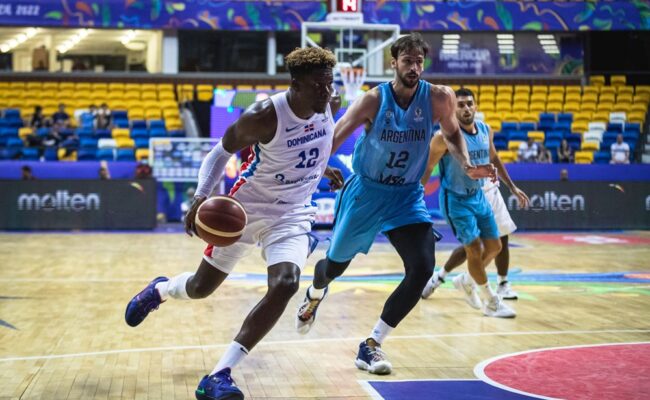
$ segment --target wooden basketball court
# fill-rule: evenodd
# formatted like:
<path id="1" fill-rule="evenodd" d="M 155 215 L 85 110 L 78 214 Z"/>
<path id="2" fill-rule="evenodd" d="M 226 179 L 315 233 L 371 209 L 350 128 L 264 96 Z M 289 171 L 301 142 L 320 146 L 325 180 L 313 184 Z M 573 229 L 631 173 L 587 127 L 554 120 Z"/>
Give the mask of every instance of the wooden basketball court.
<path id="1" fill-rule="evenodd" d="M 449 281 L 428 300 L 421 301 L 383 346 L 395 370 L 391 376 L 377 377 L 356 369 L 353 363 L 359 342 L 369 334 L 402 270 L 398 256 L 388 243 L 377 243 L 368 256 L 357 257 L 343 280 L 336 282 L 318 314 L 316 325 L 306 337 L 294 332 L 294 311 L 308 284 L 307 278 L 277 326 L 234 372 L 233 376 L 248 399 L 284 398 L 363 399 L 378 395 L 367 386 L 366 380 L 477 380 L 473 368 L 483 360 L 506 354 L 542 348 L 611 343 L 650 342 L 650 245 L 650 232 L 633 232 L 611 234 L 562 233 L 546 234 L 521 233 L 513 236 L 511 280 L 521 298 L 511 303 L 519 315 L 513 320 L 488 318 L 468 307 Z M 168 301 L 137 328 L 129 328 L 124 321 L 125 304 L 154 277 L 196 270 L 204 244 L 179 233 L 71 233 L 7 234 L 0 234 L 0 399 L 193 399 L 196 386 L 203 375 L 211 370 L 238 330 L 245 316 L 266 290 L 265 268 L 258 251 L 239 265 L 229 280 L 210 298 L 197 301 Z M 303 274 L 312 275 L 314 262 L 324 255 L 325 247 L 319 247 Z M 438 266 L 446 260 L 451 243 L 438 250 Z"/>

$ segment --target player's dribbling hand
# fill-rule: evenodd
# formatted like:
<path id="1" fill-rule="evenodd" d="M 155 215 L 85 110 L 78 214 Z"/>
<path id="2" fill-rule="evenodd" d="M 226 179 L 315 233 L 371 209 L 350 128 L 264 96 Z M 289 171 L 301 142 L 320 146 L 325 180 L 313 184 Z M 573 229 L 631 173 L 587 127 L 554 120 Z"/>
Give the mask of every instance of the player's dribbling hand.
<path id="1" fill-rule="evenodd" d="M 465 169 L 466 173 L 471 179 L 475 179 L 488 178 L 494 181 L 497 179 L 497 171 L 493 164 L 482 164 L 484 165 L 471 166 Z"/>
<path id="2" fill-rule="evenodd" d="M 195 223 L 195 219 L 197 211 L 199 207 L 208 197 L 202 196 L 196 196 L 193 201 L 192 204 L 185 217 L 185 231 L 190 237 L 194 235 L 198 235 L 196 231 Z"/>
<path id="3" fill-rule="evenodd" d="M 340 169 L 327 166 L 323 176 L 329 180 L 329 185 L 331 190 L 337 190 L 343 187 L 344 179 L 342 173 Z"/>
<path id="4" fill-rule="evenodd" d="M 522 190 L 515 186 L 511 191 L 517 198 L 519 203 L 520 208 L 525 208 L 528 206 L 530 201 L 528 196 Z"/>

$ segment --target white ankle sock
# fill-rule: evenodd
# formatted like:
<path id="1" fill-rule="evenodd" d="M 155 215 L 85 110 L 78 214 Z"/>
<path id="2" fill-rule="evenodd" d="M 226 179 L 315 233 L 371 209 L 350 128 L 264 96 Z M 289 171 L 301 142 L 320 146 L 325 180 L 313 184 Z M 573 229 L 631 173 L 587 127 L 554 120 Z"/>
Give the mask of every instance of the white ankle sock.
<path id="1" fill-rule="evenodd" d="M 233 341 L 229 346 L 213 370 L 210 374 L 211 375 L 225 368 L 229 368 L 233 369 L 235 367 L 247 356 L 249 351 L 242 345 L 235 341 Z"/>
<path id="2" fill-rule="evenodd" d="M 500 284 L 505 281 L 507 281 L 507 276 L 498 275 L 498 282 L 496 283 Z"/>
<path id="3" fill-rule="evenodd" d="M 170 280 L 164 282 L 160 282 L 155 285 L 156 289 L 160 292 L 161 300 L 165 301 L 169 297 L 177 299 L 190 299 L 187 293 L 186 288 L 186 284 L 189 278 L 193 276 L 194 274 L 190 272 L 186 272 L 171 278 Z"/>
<path id="4" fill-rule="evenodd" d="M 480 297 L 485 301 L 487 302 L 495 296 L 495 294 L 490 285 L 488 280 L 484 285 L 477 285 L 479 288 Z"/>
<path id="5" fill-rule="evenodd" d="M 475 284 L 474 280 L 468 272 L 467 272 L 463 273 L 463 275 L 462 282 L 465 284 Z"/>
<path id="6" fill-rule="evenodd" d="M 312 284 L 308 289 L 308 293 L 310 298 L 313 299 L 322 299 L 324 295 L 325 291 L 325 289 L 316 289 Z"/>
<path id="7" fill-rule="evenodd" d="M 441 268 L 438 272 L 438 276 L 439 278 L 444 280 L 446 276 L 449 273 L 443 268 Z"/>
<path id="8" fill-rule="evenodd" d="M 384 341 L 384 340 L 391 332 L 394 328 L 387 324 L 380 318 L 373 329 L 369 338 L 371 338 L 381 345 Z"/>

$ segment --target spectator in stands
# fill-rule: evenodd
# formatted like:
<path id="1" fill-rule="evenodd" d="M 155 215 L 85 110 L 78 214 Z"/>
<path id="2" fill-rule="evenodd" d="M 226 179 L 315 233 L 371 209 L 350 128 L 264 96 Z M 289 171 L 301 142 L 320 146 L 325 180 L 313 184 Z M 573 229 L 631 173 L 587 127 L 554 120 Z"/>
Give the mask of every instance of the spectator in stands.
<path id="1" fill-rule="evenodd" d="M 535 162 L 537 158 L 538 152 L 538 147 L 537 143 L 535 143 L 533 138 L 528 138 L 528 142 L 522 142 L 519 147 L 518 154 L 518 162 Z"/>
<path id="2" fill-rule="evenodd" d="M 152 176 L 152 169 L 144 159 L 142 162 L 138 163 L 136 167 L 135 174 L 136 179 L 150 179 Z"/>
<path id="3" fill-rule="evenodd" d="M 55 128 L 59 129 L 63 129 L 68 127 L 70 118 L 69 114 L 65 110 L 65 104 L 60 103 L 58 107 L 58 111 L 52 115 L 52 122 Z"/>
<path id="4" fill-rule="evenodd" d="M 611 159 L 610 163 L 615 164 L 630 164 L 629 157 L 630 149 L 628 144 L 623 141 L 623 137 L 622 133 L 617 135 L 616 143 L 611 145 Z"/>
<path id="5" fill-rule="evenodd" d="M 568 170 L 565 168 L 564 168 L 560 170 L 560 181 L 564 181 L 565 182 L 569 180 Z"/>
<path id="6" fill-rule="evenodd" d="M 97 129 L 109 129 L 111 122 L 111 112 L 106 103 L 102 103 L 96 113 L 96 125 Z"/>
<path id="7" fill-rule="evenodd" d="M 536 161 L 539 163 L 552 163 L 553 161 L 551 153 L 544 145 L 544 144 L 540 143 L 538 146 L 538 153 Z"/>
<path id="8" fill-rule="evenodd" d="M 109 180 L 111 179 L 109 170 L 108 169 L 106 165 L 101 165 L 99 171 L 99 179 L 102 180 Z"/>
<path id="9" fill-rule="evenodd" d="M 557 149 L 558 162 L 561 163 L 571 163 L 573 160 L 573 151 L 571 147 L 569 145 L 567 140 L 563 139 L 560 146 Z"/>
<path id="10" fill-rule="evenodd" d="M 31 166 L 25 165 L 21 168 L 21 179 L 24 180 L 35 180 L 35 178 L 32 172 Z"/>
<path id="11" fill-rule="evenodd" d="M 40 106 L 35 106 L 33 114 L 31 120 L 30 125 L 31 127 L 36 129 L 47 126 L 49 124 L 48 123 L 47 119 L 43 116 L 42 107 Z"/>
<path id="12" fill-rule="evenodd" d="M 183 221 L 185 217 L 190 208 L 194 198 L 195 192 L 195 187 L 190 186 L 186 191 L 186 199 L 181 204 L 182 219 Z"/>

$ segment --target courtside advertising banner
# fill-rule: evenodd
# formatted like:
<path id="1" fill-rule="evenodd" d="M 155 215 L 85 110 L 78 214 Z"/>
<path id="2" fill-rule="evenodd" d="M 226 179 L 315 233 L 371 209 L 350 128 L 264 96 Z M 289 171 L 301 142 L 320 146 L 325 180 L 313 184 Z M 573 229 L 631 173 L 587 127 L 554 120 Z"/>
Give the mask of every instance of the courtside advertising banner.
<path id="1" fill-rule="evenodd" d="M 625 182 L 613 183 L 590 181 L 557 182 L 551 181 L 516 181 L 517 186 L 526 192 L 531 201 L 529 207 L 525 208 L 520 207 L 515 196 L 511 194 L 505 185 L 501 185 L 501 192 L 513 219 L 519 228 L 527 230 L 544 229 L 573 230 L 606 229 L 650 229 L 650 182 Z"/>
<path id="2" fill-rule="evenodd" d="M 66 180 L 0 181 L 0 229 L 11 230 L 46 230 L 65 229 L 112 230 L 153 229 L 156 224 L 156 192 L 155 179 L 146 180 L 82 180 L 72 181 Z"/>

